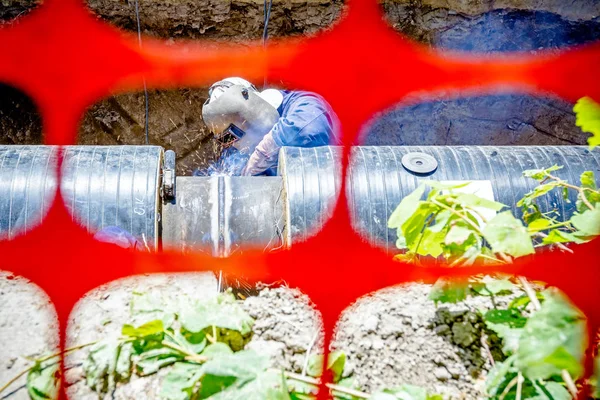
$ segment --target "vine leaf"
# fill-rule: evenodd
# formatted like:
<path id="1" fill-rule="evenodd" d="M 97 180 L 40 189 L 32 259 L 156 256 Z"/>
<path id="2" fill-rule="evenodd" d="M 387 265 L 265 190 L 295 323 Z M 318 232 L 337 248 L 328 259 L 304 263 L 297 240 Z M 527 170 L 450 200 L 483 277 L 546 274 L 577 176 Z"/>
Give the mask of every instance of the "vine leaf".
<path id="1" fill-rule="evenodd" d="M 346 356 L 344 352 L 340 351 L 336 351 L 329 354 L 328 360 L 326 368 L 333 373 L 333 382 L 336 383 L 341 380 L 346 361 Z M 320 354 L 310 356 L 307 370 L 307 374 L 313 377 L 320 377 L 323 373 L 323 365 L 324 355 Z"/>
<path id="2" fill-rule="evenodd" d="M 516 257 L 524 256 L 535 252 L 531 238 L 520 220 L 516 219 L 509 210 L 496 215 L 493 219 L 488 222 L 483 231 L 483 235 L 490 245 L 495 253 L 504 253 Z"/>
<path id="3" fill-rule="evenodd" d="M 503 352 L 506 354 L 514 354 L 518 349 L 519 341 L 522 332 L 527 320 L 518 309 L 511 309 L 505 310 L 499 309 L 497 310 L 489 310 L 484 316 L 484 320 L 488 329 L 494 331 L 503 341 Z"/>
<path id="4" fill-rule="evenodd" d="M 31 400 L 40 400 L 57 399 L 60 385 L 60 381 L 59 377 L 60 373 L 59 368 L 59 363 L 57 359 L 52 359 L 43 363 L 38 362 L 27 375 L 27 380 L 26 387 Z"/>
<path id="5" fill-rule="evenodd" d="M 198 399 L 223 400 L 240 400 L 244 399 L 251 400 L 257 399 L 289 400 L 289 394 L 281 371 L 266 370 L 270 364 L 269 358 L 250 350 L 245 350 L 235 353 L 215 358 L 206 362 L 202 368 L 202 375 L 199 381 L 200 387 L 198 394 Z"/>
<path id="6" fill-rule="evenodd" d="M 434 394 L 428 394 L 426 389 L 411 385 L 406 384 L 394 389 L 385 389 L 372 395 L 368 400 L 441 400 L 444 398 L 440 395 Z"/>
<path id="7" fill-rule="evenodd" d="M 252 326 L 254 321 L 243 309 L 236 301 L 232 293 L 225 293 L 211 299 L 204 301 L 190 304 L 181 310 L 180 319 L 181 325 L 185 335 L 196 334 L 205 331 L 212 334 L 212 327 L 218 328 L 218 341 L 227 343 L 234 351 L 241 350 L 252 333 Z"/>
<path id="8" fill-rule="evenodd" d="M 400 228 L 404 223 L 417 209 L 419 205 L 421 198 L 425 191 L 425 185 L 421 185 L 411 193 L 403 199 L 396 209 L 393 212 L 388 222 L 388 228 Z"/>
<path id="9" fill-rule="evenodd" d="M 429 295 L 429 299 L 434 301 L 437 305 L 438 302 L 443 303 L 456 303 L 460 301 L 465 300 L 469 292 L 469 287 L 467 283 L 450 281 L 445 279 L 439 279 L 432 287 Z"/>
<path id="10" fill-rule="evenodd" d="M 166 400 L 187 400 L 193 397 L 197 383 L 201 378 L 203 369 L 201 365 L 182 362 L 177 362 L 165 377 L 161 388 L 160 397 Z"/>
<path id="11" fill-rule="evenodd" d="M 591 98 L 589 97 L 582 97 L 575 105 L 573 109 L 576 114 L 576 125 L 581 128 L 583 132 L 591 133 L 593 135 L 588 139 L 588 143 L 591 148 L 600 145 L 600 105 Z"/>
<path id="12" fill-rule="evenodd" d="M 106 392 L 114 390 L 117 382 L 122 382 L 128 380 L 131 375 L 131 358 L 133 351 L 133 347 L 131 343 L 124 343 L 117 339 L 107 339 L 91 347 L 88 356 L 84 361 L 83 366 L 86 376 L 86 382 L 89 387 L 98 392 Z"/>
<path id="13" fill-rule="evenodd" d="M 563 297 L 554 291 L 546 291 L 544 294 L 545 300 L 541 308 L 528 319 L 519 338 L 518 349 L 516 353 L 515 366 L 521 370 L 526 377 L 533 380 L 540 379 L 547 379 L 556 375 L 560 376 L 562 370 L 567 370 L 575 380 L 582 375 L 582 367 L 581 362 L 584 356 L 586 332 L 584 317 Z"/>
<path id="14" fill-rule="evenodd" d="M 571 218 L 571 222 L 575 228 L 576 228 L 580 231 L 585 235 L 594 236 L 600 235 L 600 207 L 597 207 L 592 210 L 588 210 L 580 214 L 576 214 Z"/>

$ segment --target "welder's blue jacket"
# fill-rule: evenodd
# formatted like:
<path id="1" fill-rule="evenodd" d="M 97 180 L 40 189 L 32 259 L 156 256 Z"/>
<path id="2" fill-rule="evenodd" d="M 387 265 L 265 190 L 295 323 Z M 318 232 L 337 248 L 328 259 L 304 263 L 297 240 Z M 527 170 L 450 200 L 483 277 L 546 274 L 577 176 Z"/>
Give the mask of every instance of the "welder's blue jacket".
<path id="1" fill-rule="evenodd" d="M 280 117 L 278 121 L 271 130 L 275 143 L 280 146 L 313 147 L 339 144 L 339 129 L 337 117 L 332 109 L 322 97 L 314 93 L 303 91 L 290 91 L 282 90 L 283 98 L 282 102 L 278 109 Z M 222 173 L 229 175 L 241 175 L 250 155 L 242 154 L 235 149 L 229 147 L 221 155 L 217 162 L 204 171 L 196 170 L 193 175 L 212 175 Z M 276 175 L 277 171 L 276 167 L 267 170 L 263 175 Z"/>
<path id="2" fill-rule="evenodd" d="M 275 141 L 279 146 L 314 147 L 339 143 L 339 133 L 337 117 L 331 108 L 322 97 L 314 93 L 303 91 L 280 91 L 283 95 L 283 100 L 278 110 L 280 118 L 271 131 Z"/>

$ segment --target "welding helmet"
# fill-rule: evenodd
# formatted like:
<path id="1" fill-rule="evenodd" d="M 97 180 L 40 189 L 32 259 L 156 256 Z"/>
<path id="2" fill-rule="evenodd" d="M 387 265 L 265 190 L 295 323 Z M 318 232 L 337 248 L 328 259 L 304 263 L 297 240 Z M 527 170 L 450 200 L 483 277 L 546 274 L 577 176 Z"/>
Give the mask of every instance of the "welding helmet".
<path id="1" fill-rule="evenodd" d="M 249 82 L 241 78 L 227 78 L 212 85 L 209 91 L 209 97 L 202 108 L 202 116 L 205 123 L 222 145 L 227 147 L 232 146 L 245 153 L 251 153 L 264 136 L 272 129 L 279 119 L 278 107 L 283 97 L 279 91 L 271 89 L 260 92 Z"/>

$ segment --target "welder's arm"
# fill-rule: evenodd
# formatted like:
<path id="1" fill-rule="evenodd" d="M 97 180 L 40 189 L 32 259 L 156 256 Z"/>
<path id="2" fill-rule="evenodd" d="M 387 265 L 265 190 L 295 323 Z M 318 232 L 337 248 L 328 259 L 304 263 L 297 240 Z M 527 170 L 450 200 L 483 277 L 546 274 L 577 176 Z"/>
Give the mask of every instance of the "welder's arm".
<path id="1" fill-rule="evenodd" d="M 281 147 L 277 144 L 273 138 L 272 131 L 263 137 L 260 143 L 259 143 L 250 157 L 246 166 L 242 174 L 245 175 L 257 175 L 262 173 L 277 164 L 279 151 Z"/>

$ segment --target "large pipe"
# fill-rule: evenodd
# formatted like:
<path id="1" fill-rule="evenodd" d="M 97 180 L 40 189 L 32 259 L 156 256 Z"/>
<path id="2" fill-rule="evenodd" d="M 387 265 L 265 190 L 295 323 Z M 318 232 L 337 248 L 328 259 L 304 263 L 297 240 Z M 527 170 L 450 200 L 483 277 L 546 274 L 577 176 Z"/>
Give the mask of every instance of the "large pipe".
<path id="1" fill-rule="evenodd" d="M 164 246 L 187 250 L 207 251 L 216 256 L 228 256 L 246 244 L 271 249 L 287 246 L 304 239 L 320 229 L 329 216 L 341 186 L 341 149 L 336 147 L 302 148 L 285 148 L 280 152 L 279 177 L 177 177 L 174 189 L 169 177 L 175 167 L 169 163 L 163 164 L 163 148 L 152 146 L 66 146 L 63 167 L 62 194 L 75 219 L 91 231 L 111 225 L 120 226 L 155 248 L 161 235 Z M 522 177 L 523 170 L 549 167 L 556 164 L 565 166 L 556 175 L 575 184 L 585 170 L 600 171 L 600 152 L 573 146 L 551 147 L 413 146 L 354 147 L 351 152 L 347 189 L 352 223 L 366 239 L 391 251 L 395 250 L 396 232 L 387 228 L 387 220 L 402 198 L 414 190 L 421 178 L 445 181 L 486 181 L 494 199 L 510 206 L 517 215 L 516 201 L 536 186 L 536 181 Z M 0 238 L 11 238 L 41 222 L 56 189 L 56 177 L 52 166 L 56 164 L 58 148 L 50 146 L 0 146 Z M 568 203 L 559 193 L 552 193 L 541 201 L 542 212 L 556 210 L 558 217 L 567 217 L 574 211 L 575 192 Z M 160 193 L 175 194 L 172 198 L 159 202 Z"/>
<path id="2" fill-rule="evenodd" d="M 159 197 L 160 177 L 163 149 L 157 146 L 65 146 L 60 189 L 66 205 L 75 220 L 92 232 L 108 226 L 118 226 L 128 231 L 155 249 L 158 242 Z M 0 146 L 0 238 L 12 238 L 40 224 L 54 198 L 57 188 L 56 170 L 59 154 L 58 146 Z"/>
<path id="3" fill-rule="evenodd" d="M 396 232 L 387 228 L 387 222 L 392 212 L 404 197 L 413 191 L 422 179 L 445 181 L 489 181 L 494 199 L 509 206 L 516 215 L 521 215 L 521 211 L 516 205 L 517 201 L 538 184 L 534 180 L 523 177 L 523 170 L 546 168 L 555 165 L 565 166 L 554 175 L 577 185 L 582 172 L 589 170 L 596 172 L 596 179 L 600 179 L 600 152 L 583 146 L 507 146 L 503 147 L 481 146 L 361 146 L 352 148 L 349 166 L 347 192 L 353 226 L 368 240 L 391 251 L 395 250 Z M 331 212 L 331 205 L 339 192 L 341 148 L 320 147 L 316 148 L 284 148 L 280 155 L 280 173 L 283 178 L 286 197 L 287 238 L 289 243 L 305 239 L 311 232 L 318 231 Z M 553 192 L 541 200 L 541 212 L 556 211 L 559 218 L 571 216 L 575 208 L 576 193 L 570 192 L 569 201 L 564 200 L 561 194 Z M 437 167 L 429 173 L 415 173 L 419 168 L 418 162 L 426 163 L 433 160 Z"/>

